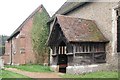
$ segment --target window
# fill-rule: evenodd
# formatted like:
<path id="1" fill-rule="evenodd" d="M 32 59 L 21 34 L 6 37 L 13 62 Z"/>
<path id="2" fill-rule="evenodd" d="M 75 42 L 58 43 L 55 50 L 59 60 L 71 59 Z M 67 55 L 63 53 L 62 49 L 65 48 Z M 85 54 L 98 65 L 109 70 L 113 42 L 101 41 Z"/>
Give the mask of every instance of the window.
<path id="1" fill-rule="evenodd" d="M 118 16 L 117 23 L 117 52 L 120 52 L 120 16 Z"/>
<path id="2" fill-rule="evenodd" d="M 101 63 L 105 62 L 106 57 L 105 50 L 105 44 L 103 43 L 78 43 L 80 44 L 76 44 L 75 47 L 75 56 L 76 58 L 80 58 L 82 62 L 85 62 L 86 59 L 86 63 L 91 63 L 89 62 L 94 63 Z"/>
<path id="3" fill-rule="evenodd" d="M 78 53 L 91 53 L 104 52 L 105 50 L 105 48 L 104 43 L 98 43 L 94 44 L 96 43 L 91 44 L 93 43 L 88 44 L 90 43 L 86 44 L 88 43 L 85 44 L 81 43 L 83 44 L 78 44 L 74 45 L 77 46 L 75 48 L 75 52 Z"/>

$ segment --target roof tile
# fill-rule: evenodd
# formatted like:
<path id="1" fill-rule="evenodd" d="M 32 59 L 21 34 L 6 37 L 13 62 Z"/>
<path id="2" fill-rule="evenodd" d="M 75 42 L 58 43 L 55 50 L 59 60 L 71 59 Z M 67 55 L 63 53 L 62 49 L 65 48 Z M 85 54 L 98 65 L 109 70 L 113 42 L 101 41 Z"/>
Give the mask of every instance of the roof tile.
<path id="1" fill-rule="evenodd" d="M 68 16 L 58 15 L 57 16 L 57 21 L 61 28 L 61 31 L 62 29 L 64 35 L 69 42 L 106 42 L 108 41 L 101 32 L 98 28 L 96 24 L 95 25 L 95 21 L 91 20 L 89 20 L 78 18 Z"/>

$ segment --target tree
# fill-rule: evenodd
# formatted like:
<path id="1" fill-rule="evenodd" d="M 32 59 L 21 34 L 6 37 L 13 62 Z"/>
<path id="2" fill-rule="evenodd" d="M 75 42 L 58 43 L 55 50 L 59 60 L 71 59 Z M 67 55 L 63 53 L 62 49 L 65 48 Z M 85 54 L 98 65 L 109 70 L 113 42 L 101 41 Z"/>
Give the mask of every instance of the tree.
<path id="1" fill-rule="evenodd" d="M 48 37 L 49 32 L 48 34 L 49 29 L 47 25 L 47 23 L 49 19 L 49 15 L 45 9 L 44 8 L 43 6 L 42 9 L 39 13 L 39 10 L 35 15 L 33 19 L 33 26 L 31 31 L 32 35 L 31 37 L 32 39 L 33 49 L 35 53 L 37 59 L 37 63 L 39 63 L 43 64 L 45 62 L 45 58 L 48 57 L 48 49 L 46 45 L 45 44 Z"/>
<path id="2" fill-rule="evenodd" d="M 2 56 L 5 52 L 5 43 L 8 37 L 9 36 L 4 35 L 0 35 L 0 55 Z"/>

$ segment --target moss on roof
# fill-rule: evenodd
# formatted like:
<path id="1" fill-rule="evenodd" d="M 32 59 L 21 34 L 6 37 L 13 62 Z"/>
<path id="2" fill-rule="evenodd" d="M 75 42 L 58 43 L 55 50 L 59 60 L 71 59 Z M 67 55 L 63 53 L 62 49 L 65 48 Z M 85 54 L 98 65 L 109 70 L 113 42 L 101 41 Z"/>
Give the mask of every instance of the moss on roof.
<path id="1" fill-rule="evenodd" d="M 58 27 L 60 27 L 63 33 L 67 40 L 67 41 L 72 42 L 108 42 L 108 41 L 104 36 L 97 26 L 95 22 L 96 21 L 84 19 L 72 17 L 69 16 L 57 15 L 56 19 L 54 19 L 58 21 L 54 21 L 57 22 L 60 26 Z M 55 38 L 51 36 L 54 36 L 51 34 L 49 40 L 47 41 L 50 41 L 54 39 Z M 55 33 L 54 32 L 54 31 L 53 29 L 51 33 Z M 59 26 L 53 26 L 55 28 Z M 57 23 L 53 23 L 55 24 Z"/>

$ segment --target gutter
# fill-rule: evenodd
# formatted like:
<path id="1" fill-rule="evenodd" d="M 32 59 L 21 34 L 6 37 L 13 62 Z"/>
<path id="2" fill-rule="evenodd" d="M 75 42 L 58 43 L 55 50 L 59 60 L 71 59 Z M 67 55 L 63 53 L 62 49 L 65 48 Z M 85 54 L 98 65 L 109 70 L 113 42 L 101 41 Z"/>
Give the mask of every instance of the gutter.
<path id="1" fill-rule="evenodd" d="M 17 32 L 16 33 L 11 35 L 7 40 L 8 41 L 14 37 L 15 36 L 19 34 L 21 32 L 19 31 Z"/>

